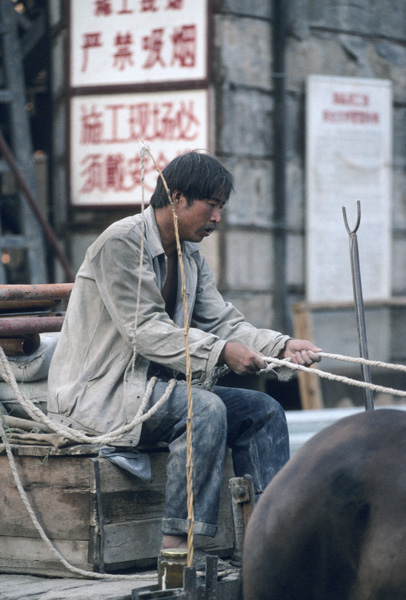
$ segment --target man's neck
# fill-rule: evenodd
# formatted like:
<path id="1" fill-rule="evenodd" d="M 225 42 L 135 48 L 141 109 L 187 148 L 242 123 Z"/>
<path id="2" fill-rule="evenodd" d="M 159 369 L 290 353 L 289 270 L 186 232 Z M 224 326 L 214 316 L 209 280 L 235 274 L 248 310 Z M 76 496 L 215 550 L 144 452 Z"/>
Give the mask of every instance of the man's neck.
<path id="1" fill-rule="evenodd" d="M 168 257 L 176 253 L 176 239 L 174 222 L 173 211 L 170 205 L 155 209 L 155 216 L 163 248 L 165 253 Z"/>

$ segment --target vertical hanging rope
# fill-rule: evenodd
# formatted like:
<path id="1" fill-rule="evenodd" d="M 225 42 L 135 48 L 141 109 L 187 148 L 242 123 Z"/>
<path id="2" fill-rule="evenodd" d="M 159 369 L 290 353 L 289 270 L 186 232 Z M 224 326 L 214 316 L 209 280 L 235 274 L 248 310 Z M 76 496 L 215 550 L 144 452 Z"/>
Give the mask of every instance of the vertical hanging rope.
<path id="1" fill-rule="evenodd" d="M 186 425 L 187 427 L 187 458 L 186 462 L 187 492 L 188 525 L 187 548 L 187 567 L 193 566 L 193 559 L 194 549 L 193 545 L 194 533 L 194 511 L 193 488 L 193 402 L 191 380 L 192 382 L 192 376 L 190 360 L 189 335 L 189 325 L 186 288 L 180 239 L 179 238 L 177 218 L 174 204 L 168 187 L 166 181 L 151 152 L 147 145 L 143 142 L 145 150 L 149 155 L 162 181 L 167 194 L 172 211 L 174 223 L 177 251 L 179 267 L 180 267 L 182 299 L 184 308 L 184 330 L 186 365 L 186 374 L 188 413 Z"/>
<path id="2" fill-rule="evenodd" d="M 132 342 L 133 351 L 132 362 L 132 376 L 134 375 L 136 354 L 136 334 L 138 323 L 142 279 L 143 267 L 144 246 L 145 224 L 144 214 L 145 204 L 145 156 L 148 151 L 146 146 L 144 143 L 140 151 L 141 159 L 141 213 L 142 217 L 141 224 L 141 241 L 140 256 L 139 275 L 137 291 L 136 308 L 134 322 L 134 332 Z"/>

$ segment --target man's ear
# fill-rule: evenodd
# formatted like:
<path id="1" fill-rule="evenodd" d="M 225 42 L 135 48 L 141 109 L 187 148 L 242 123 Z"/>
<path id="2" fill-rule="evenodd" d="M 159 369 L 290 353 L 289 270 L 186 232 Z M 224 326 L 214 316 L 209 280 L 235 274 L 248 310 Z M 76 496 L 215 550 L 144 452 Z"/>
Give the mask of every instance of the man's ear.
<path id="1" fill-rule="evenodd" d="M 175 190 L 172 194 L 172 201 L 175 203 L 173 204 L 177 204 L 180 202 L 183 195 L 179 190 Z"/>

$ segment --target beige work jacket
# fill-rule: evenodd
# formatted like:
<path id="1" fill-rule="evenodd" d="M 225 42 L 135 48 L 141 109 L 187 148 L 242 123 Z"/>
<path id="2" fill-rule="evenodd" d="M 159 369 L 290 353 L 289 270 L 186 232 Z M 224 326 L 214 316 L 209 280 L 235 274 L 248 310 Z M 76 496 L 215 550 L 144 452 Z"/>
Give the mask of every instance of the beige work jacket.
<path id="1" fill-rule="evenodd" d="M 49 383 L 48 414 L 55 421 L 98 435 L 112 431 L 134 419 L 145 392 L 150 361 L 154 361 L 181 373 L 186 371 L 184 327 L 184 308 L 182 300 L 180 274 L 178 278 L 178 295 L 173 321 L 167 313 L 161 291 L 165 282 L 167 264 L 153 210 L 151 206 L 145 210 L 144 226 L 141 215 L 132 216 L 114 223 L 90 246 L 75 281 L 62 331 L 50 366 Z M 227 341 L 235 341 L 251 346 L 269 356 L 277 356 L 289 337 L 271 330 L 258 329 L 246 322 L 242 314 L 229 303 L 225 302 L 217 289 L 210 270 L 196 243 L 183 242 L 182 248 L 188 310 L 190 359 L 194 383 L 204 385 L 213 379 L 221 350 Z M 141 426 L 137 427 L 121 441 L 126 445 L 137 445 Z M 132 369 L 133 353 L 136 358 Z M 141 251 L 144 258 L 140 266 Z"/>

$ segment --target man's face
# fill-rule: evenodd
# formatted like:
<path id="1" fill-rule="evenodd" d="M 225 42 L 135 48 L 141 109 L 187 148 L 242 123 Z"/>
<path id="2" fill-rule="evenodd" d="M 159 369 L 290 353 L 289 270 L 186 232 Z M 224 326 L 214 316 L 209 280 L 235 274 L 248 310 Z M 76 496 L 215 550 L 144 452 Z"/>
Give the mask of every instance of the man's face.
<path id="1" fill-rule="evenodd" d="M 186 198 L 180 193 L 175 200 L 175 204 L 176 214 L 178 218 L 178 226 L 179 236 L 182 241 L 200 242 L 214 231 L 221 220 L 221 211 L 227 201 L 219 197 L 214 197 L 202 200 L 197 199 L 188 205 Z"/>

